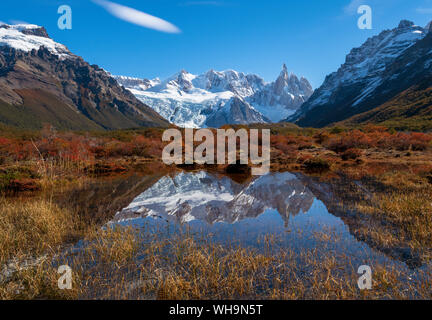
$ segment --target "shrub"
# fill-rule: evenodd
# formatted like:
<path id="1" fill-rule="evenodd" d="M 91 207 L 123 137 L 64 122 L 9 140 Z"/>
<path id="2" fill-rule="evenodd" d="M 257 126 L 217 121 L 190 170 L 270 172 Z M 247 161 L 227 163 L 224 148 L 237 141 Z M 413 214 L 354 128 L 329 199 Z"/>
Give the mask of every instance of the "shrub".
<path id="1" fill-rule="evenodd" d="M 370 136 L 358 130 L 354 130 L 344 134 L 340 137 L 335 138 L 331 138 L 325 145 L 328 149 L 338 153 L 342 153 L 349 149 L 356 148 L 365 149 L 376 146 L 376 141 Z"/>
<path id="2" fill-rule="evenodd" d="M 422 151 L 426 150 L 429 146 L 431 141 L 432 141 L 432 137 L 423 133 L 414 132 L 410 134 L 409 141 L 411 145 L 412 150 L 418 151 Z"/>
<path id="3" fill-rule="evenodd" d="M 293 135 L 276 135 L 271 137 L 271 145 L 275 148 L 281 151 L 286 154 L 291 154 L 296 153 L 296 150 L 301 150 L 314 148 L 313 141 L 310 137 L 301 136 Z"/>
<path id="4" fill-rule="evenodd" d="M 284 154 L 291 154 L 295 152 L 296 152 L 296 146 L 288 141 L 288 137 L 280 135 L 275 135 L 277 136 L 271 136 L 271 146 L 280 151 Z"/>
<path id="5" fill-rule="evenodd" d="M 29 168 L 25 167 L 11 167 L 13 168 L 0 169 L 0 191 L 23 191 L 30 190 L 38 188 L 35 179 L 39 179 L 41 176 Z"/>
<path id="6" fill-rule="evenodd" d="M 327 141 L 328 141 L 330 137 L 329 133 L 325 131 L 321 131 L 313 136 L 313 137 L 318 144 L 322 144 Z"/>
<path id="7" fill-rule="evenodd" d="M 330 163 L 326 160 L 318 157 L 314 157 L 316 158 L 313 158 L 306 160 L 303 164 L 306 170 L 312 172 L 322 172 L 326 171 L 330 169 Z"/>
<path id="8" fill-rule="evenodd" d="M 393 134 L 383 134 L 379 137 L 377 141 L 377 145 L 382 148 L 393 148 L 400 151 L 414 150 L 415 151 L 423 151 L 430 147 L 430 144 L 432 140 L 432 136 L 427 134 L 414 132 L 412 133 L 404 133 L 400 132 Z"/>
<path id="9" fill-rule="evenodd" d="M 339 134 L 343 132 L 344 130 L 342 128 L 335 126 L 336 127 L 332 127 L 330 131 L 330 133 L 335 134 Z"/>
<path id="10" fill-rule="evenodd" d="M 360 149 L 352 148 L 351 148 L 342 153 L 341 158 L 345 161 L 350 160 L 354 160 L 358 158 L 362 155 L 362 151 Z"/>

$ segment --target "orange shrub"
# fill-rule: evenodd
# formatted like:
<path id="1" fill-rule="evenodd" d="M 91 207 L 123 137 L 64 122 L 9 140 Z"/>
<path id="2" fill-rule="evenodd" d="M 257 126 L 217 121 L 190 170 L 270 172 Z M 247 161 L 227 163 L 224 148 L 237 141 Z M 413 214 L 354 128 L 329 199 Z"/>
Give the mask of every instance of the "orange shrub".
<path id="1" fill-rule="evenodd" d="M 402 151 L 410 150 L 419 151 L 424 151 L 429 147 L 432 140 L 432 136 L 429 134 L 420 133 L 416 132 L 408 133 L 403 133 L 399 132 L 392 135 L 385 136 L 380 139 L 379 144 L 381 147 L 385 147 L 392 148 Z"/>
<path id="2" fill-rule="evenodd" d="M 338 153 L 342 153 L 349 149 L 357 148 L 360 149 L 365 149 L 370 148 L 376 146 L 376 140 L 372 137 L 358 130 L 354 130 L 350 132 L 345 132 L 339 137 L 333 137 L 328 140 L 324 145 L 329 149 L 333 151 Z"/>

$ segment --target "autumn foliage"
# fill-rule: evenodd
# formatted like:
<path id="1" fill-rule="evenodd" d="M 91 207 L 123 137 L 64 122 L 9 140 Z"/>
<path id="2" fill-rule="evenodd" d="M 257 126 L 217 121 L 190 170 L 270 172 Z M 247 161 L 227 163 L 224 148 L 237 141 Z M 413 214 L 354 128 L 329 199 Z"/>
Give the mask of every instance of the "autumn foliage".
<path id="1" fill-rule="evenodd" d="M 354 130 L 352 131 L 344 132 L 338 135 L 332 135 L 322 144 L 328 149 L 338 153 L 343 153 L 350 149 L 367 149 L 374 148 L 386 150 L 389 149 L 394 149 L 400 151 L 410 150 L 419 151 L 423 151 L 430 147 L 431 147 L 432 135 L 428 134 L 415 132 L 407 133 L 399 132 L 391 133 L 387 131 L 366 131 Z"/>
<path id="2" fill-rule="evenodd" d="M 312 156 L 309 153 L 316 149 L 318 153 L 330 155 L 335 153 L 344 161 L 357 160 L 367 153 L 365 150 L 382 152 L 387 153 L 393 150 L 398 151 L 418 151 L 422 152 L 432 148 L 432 133 L 408 132 L 401 132 L 391 131 L 384 127 L 374 126 L 366 126 L 360 129 L 346 130 L 338 128 L 334 128 L 318 130 L 314 132 L 283 133 L 277 133 L 271 136 L 272 155 L 274 160 L 285 159 L 296 159 L 296 163 L 303 164 Z M 305 153 L 302 150 L 311 151 Z"/>
<path id="3" fill-rule="evenodd" d="M 114 159 L 141 158 L 157 160 L 161 160 L 162 151 L 165 144 L 162 140 L 162 130 L 154 129 L 131 130 L 103 133 L 59 133 L 48 126 L 32 137 L 19 137 L 0 133 L 0 165 L 26 161 L 61 162 L 87 164 L 102 161 L 109 162 Z M 316 150 L 326 156 L 328 152 L 337 154 L 343 160 L 355 160 L 365 154 L 364 150 L 376 150 L 386 152 L 390 150 L 405 151 L 424 151 L 432 148 L 432 133 L 402 132 L 391 131 L 384 127 L 372 126 L 367 126 L 360 129 L 349 130 L 332 128 L 328 129 L 299 130 L 295 132 L 279 132 L 273 129 L 271 137 L 272 159 L 288 159 L 300 164 L 304 163 L 307 159 L 303 159 L 307 154 Z"/>
<path id="4" fill-rule="evenodd" d="M 0 164 L 9 161 L 18 161 L 39 160 L 43 159 L 45 161 L 53 160 L 75 162 L 86 162 L 100 159 L 104 159 L 124 157 L 139 157 L 154 158 L 161 157 L 163 146 L 160 136 L 147 137 L 140 134 L 133 134 L 124 139 L 120 139 L 113 137 L 102 137 L 92 136 L 88 134 L 64 133 L 57 133 L 53 131 L 43 130 L 39 138 L 33 139 L 10 138 L 0 137 Z"/>

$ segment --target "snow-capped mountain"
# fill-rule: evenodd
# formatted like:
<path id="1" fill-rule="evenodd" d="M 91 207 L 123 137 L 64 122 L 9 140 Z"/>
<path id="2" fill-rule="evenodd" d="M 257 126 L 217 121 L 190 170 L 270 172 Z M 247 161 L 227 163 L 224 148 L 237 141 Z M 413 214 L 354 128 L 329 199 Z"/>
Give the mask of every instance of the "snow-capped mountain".
<path id="1" fill-rule="evenodd" d="M 207 172 L 191 173 L 182 172 L 174 177 L 167 176 L 162 178 L 155 184 L 133 200 L 131 204 L 116 214 L 113 222 L 152 216 L 163 217 L 168 220 L 172 220 L 184 223 L 194 220 L 205 221 L 209 223 L 222 222 L 232 223 L 250 217 L 257 217 L 267 209 L 276 209 L 280 213 L 284 220 L 288 220 L 289 216 L 308 211 L 315 198 L 311 191 L 294 175 L 290 173 L 272 173 L 258 178 L 244 185 L 235 182 L 227 177 L 220 178 Z"/>
<path id="2" fill-rule="evenodd" d="M 194 75 L 183 70 L 163 81 L 155 80 L 142 80 L 119 76 L 115 76 L 117 81 L 132 92 L 137 98 L 148 105 L 171 122 L 181 127 L 191 127 L 220 126 L 224 124 L 238 124 L 276 122 L 281 120 L 294 113 L 297 108 L 309 98 L 313 91 L 312 87 L 305 78 L 298 79 L 295 75 L 289 74 L 285 64 L 281 73 L 275 82 L 267 83 L 257 75 L 240 73 L 233 70 L 229 70 L 220 72 L 211 70 L 201 75 Z"/>
<path id="3" fill-rule="evenodd" d="M 211 127 L 220 127 L 226 124 L 234 124 L 257 123 L 266 123 L 271 121 L 264 116 L 258 111 L 249 104 L 242 97 L 235 95 L 231 99 L 224 103 L 217 111 L 212 113 L 208 116 L 206 120 L 205 125 Z"/>
<path id="4" fill-rule="evenodd" d="M 34 25 L 14 25 L 0 24 L 0 102 L 1 112 L 0 123 L 21 128 L 38 129 L 48 123 L 59 129 L 86 130 L 92 130 L 134 128 L 141 126 L 151 126 L 165 127 L 170 124 L 152 109 L 145 105 L 132 94 L 121 86 L 104 70 L 96 65 L 90 65 L 80 57 L 70 52 L 66 47 L 50 38 L 45 28 Z"/>
<path id="5" fill-rule="evenodd" d="M 138 88 L 141 90 L 146 90 L 159 84 L 160 84 L 160 79 L 157 78 L 152 80 L 136 78 L 132 77 L 122 76 L 115 76 L 116 80 L 122 84 L 123 86 L 128 87 Z"/>
<path id="6" fill-rule="evenodd" d="M 391 87 L 387 84 L 397 78 L 399 74 L 388 72 L 395 69 L 394 65 L 409 49 L 425 38 L 429 31 L 429 27 L 423 28 L 407 20 L 402 20 L 397 28 L 383 31 L 378 35 L 370 38 L 360 47 L 352 49 L 347 56 L 344 64 L 335 72 L 327 76 L 322 86 L 316 90 L 307 102 L 293 115 L 286 120 L 295 122 L 302 126 L 313 126 L 318 127 L 346 119 L 352 116 L 375 108 L 409 87 L 403 88 L 396 84 Z M 406 67 L 415 61 L 408 61 Z"/>
<path id="7" fill-rule="evenodd" d="M 45 28 L 36 25 L 28 24 L 11 25 L 3 24 L 0 27 L 0 47 L 5 46 L 29 53 L 32 50 L 37 50 L 43 47 L 47 48 L 51 53 L 63 58 L 73 57 L 70 51 L 64 45 L 57 43 L 50 38 Z"/>

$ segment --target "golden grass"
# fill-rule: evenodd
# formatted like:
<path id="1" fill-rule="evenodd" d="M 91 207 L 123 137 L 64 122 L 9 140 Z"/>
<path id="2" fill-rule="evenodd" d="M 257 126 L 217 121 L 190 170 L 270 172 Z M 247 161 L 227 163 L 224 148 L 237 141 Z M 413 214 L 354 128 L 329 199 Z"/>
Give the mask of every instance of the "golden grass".
<path id="1" fill-rule="evenodd" d="M 115 226 L 112 228 L 109 227 L 94 231 L 87 235 L 86 240 L 89 241 L 89 245 L 85 249 L 88 255 L 97 256 L 102 263 L 114 263 L 119 266 L 123 265 L 127 262 L 131 260 L 138 251 L 139 245 L 132 228 L 121 229 L 121 227 Z"/>
<path id="2" fill-rule="evenodd" d="M 60 208 L 48 200 L 42 199 L 16 199 L 0 198 L 0 262 L 5 262 L 9 259 L 25 255 L 39 255 L 48 251 L 56 250 L 56 247 L 76 237 L 78 224 L 77 218 L 72 212 Z"/>
<path id="3" fill-rule="evenodd" d="M 197 240 L 186 233 L 180 233 L 168 239 L 149 233 L 143 229 L 117 227 L 102 229 L 89 235 L 84 241 L 78 251 L 66 251 L 35 266 L 16 272 L 11 280 L 0 286 L 0 299 L 184 299 L 324 299 L 432 299 L 432 274 L 420 271 L 418 278 L 409 280 L 407 270 L 373 261 L 369 262 L 373 270 L 373 289 L 362 291 L 357 288 L 358 275 L 350 257 L 343 254 L 317 248 L 298 251 L 293 249 L 280 249 L 275 245 L 276 241 L 270 237 L 263 239 L 263 251 L 216 244 L 206 239 Z M 54 266 L 68 264 L 73 270 L 73 290 L 58 290 L 57 285 L 58 275 Z M 323 239 L 325 244 L 332 239 Z"/>
<path id="4" fill-rule="evenodd" d="M 21 300 L 44 299 L 66 300 L 77 299 L 80 294 L 78 282 L 76 280 L 80 278 L 74 272 L 72 277 L 73 281 L 71 290 L 60 290 L 58 287 L 58 280 L 60 276 L 57 272 L 57 269 L 52 266 L 50 261 L 46 261 L 42 263 L 28 268 L 24 268 L 14 273 L 12 279 L 11 279 L 5 283 L 0 284 L 0 300 Z"/>
<path id="5" fill-rule="evenodd" d="M 431 282 L 431 274 L 421 274 L 420 278 L 408 281 L 406 270 L 374 261 L 370 261 L 373 271 L 373 290 L 360 291 L 357 285 L 358 275 L 350 257 L 343 254 L 332 252 L 322 252 L 316 248 L 299 251 L 291 249 L 283 250 L 276 248 L 271 239 L 265 239 L 266 249 L 262 251 L 216 244 L 204 239 L 198 241 L 186 233 L 168 239 L 145 235 L 145 231 L 128 228 L 117 228 L 107 231 L 114 242 L 109 246 L 100 246 L 90 241 L 80 253 L 74 256 L 73 264 L 81 276 L 79 291 L 81 299 L 178 299 L 182 300 L 199 299 L 389 299 L 432 299 Z"/>
<path id="6" fill-rule="evenodd" d="M 198 241 L 185 233 L 169 240 L 129 228 L 113 228 L 96 229 L 95 225 L 86 226 L 73 211 L 60 208 L 48 199 L 38 198 L 0 198 L 0 267 L 13 258 L 18 260 L 28 257 L 38 257 L 48 254 L 45 260 L 32 266 L 19 270 L 5 283 L 0 283 L 0 299 L 211 299 L 432 299 L 432 274 L 425 272 L 420 274 L 419 279 L 408 279 L 406 270 L 373 261 L 374 285 L 372 291 L 360 291 L 357 286 L 358 275 L 350 257 L 331 251 L 325 253 L 306 248 L 300 251 L 274 249 L 272 239 L 265 239 L 267 248 L 263 252 L 239 247 L 220 246 L 205 239 Z M 354 231 L 370 239 L 380 247 L 408 247 L 422 250 L 422 257 L 430 260 L 432 244 L 432 189 L 425 178 L 415 172 L 408 164 L 404 170 L 391 169 L 410 162 L 414 164 L 414 159 L 395 159 L 381 152 L 361 164 L 352 162 L 332 161 L 332 175 L 338 170 L 358 179 L 372 175 L 382 187 L 372 190 L 372 198 L 354 203 L 354 208 L 363 214 L 385 222 L 381 225 L 368 225 L 367 220 L 362 227 Z M 83 166 L 75 167 L 66 163 L 58 164 L 38 163 L 44 192 L 63 186 L 67 188 L 86 179 Z M 74 271 L 74 285 L 72 291 L 57 289 L 58 274 L 54 265 L 70 264 Z M 84 238 L 84 246 L 76 253 L 62 251 L 61 245 L 80 238 Z M 335 240 L 331 233 L 314 235 L 328 244 Z M 327 150 L 312 149 L 301 152 L 312 157 L 319 156 Z M 375 161 L 388 162 L 389 167 L 380 167 Z M 298 167 L 301 171 L 301 166 L 296 162 L 286 164 Z M 417 155 L 422 166 L 424 155 Z"/>
<path id="7" fill-rule="evenodd" d="M 422 255 L 429 260 L 432 258 L 431 252 L 432 248 L 432 187 L 421 177 L 415 174 L 407 172 L 396 172 L 392 173 L 386 173 L 377 178 L 385 187 L 381 190 L 374 190 L 371 199 L 357 202 L 354 205 L 355 209 L 362 213 L 370 216 L 379 221 L 383 222 L 381 227 L 376 230 L 371 226 L 357 231 L 373 239 L 380 245 L 386 247 L 391 246 L 409 247 L 422 251 Z"/>

